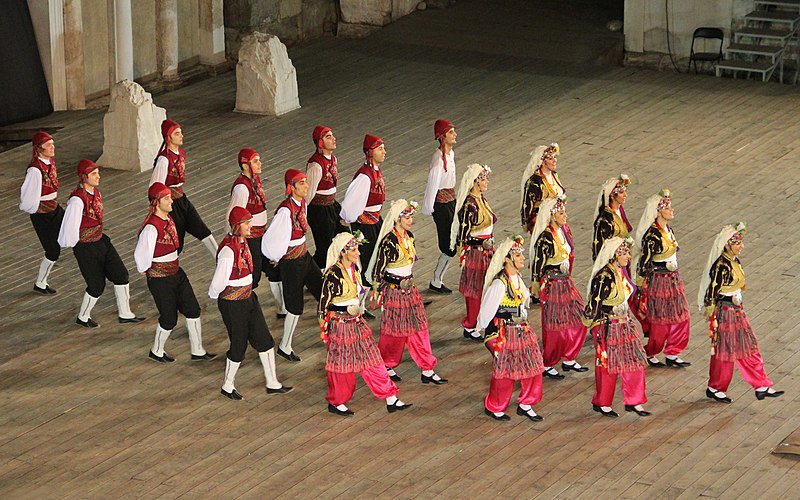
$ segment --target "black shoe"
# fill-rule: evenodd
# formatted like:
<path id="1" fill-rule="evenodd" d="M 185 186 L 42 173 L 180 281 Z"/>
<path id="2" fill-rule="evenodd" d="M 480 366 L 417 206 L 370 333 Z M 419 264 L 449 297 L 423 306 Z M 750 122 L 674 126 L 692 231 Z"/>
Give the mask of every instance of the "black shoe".
<path id="1" fill-rule="evenodd" d="M 436 379 L 433 377 L 437 374 L 433 374 L 435 375 L 429 377 L 422 374 L 421 377 L 421 382 L 424 384 L 428 384 L 443 385 L 448 383 L 448 380 L 442 378 Z"/>
<path id="2" fill-rule="evenodd" d="M 162 356 L 158 356 L 153 353 L 151 349 L 148 354 L 148 357 L 153 360 L 160 363 L 170 363 L 174 361 L 174 358 L 169 355 L 165 352 Z"/>
<path id="3" fill-rule="evenodd" d="M 662 368 L 667 366 L 667 365 L 660 361 L 654 362 L 649 358 L 647 358 L 647 362 L 650 367 L 658 368 Z"/>
<path id="4" fill-rule="evenodd" d="M 466 339 L 477 342 L 482 342 L 483 340 L 480 334 L 476 331 L 472 331 L 472 332 L 466 329 L 463 330 L 463 335 Z M 479 336 L 474 336 L 471 334 L 475 333 Z"/>
<path id="5" fill-rule="evenodd" d="M 288 314 L 282 313 L 276 313 L 276 318 L 279 319 L 285 319 L 287 315 Z"/>
<path id="6" fill-rule="evenodd" d="M 762 400 L 768 397 L 771 398 L 776 398 L 782 396 L 784 393 L 784 391 L 777 391 L 769 392 L 769 389 L 765 391 L 755 391 L 756 398 L 759 400 Z"/>
<path id="7" fill-rule="evenodd" d="M 423 301 L 423 305 L 424 307 L 430 305 L 433 301 L 429 299 L 427 299 Z"/>
<path id="8" fill-rule="evenodd" d="M 376 317 L 375 315 L 368 310 L 365 309 L 362 315 L 365 319 L 375 319 Z"/>
<path id="9" fill-rule="evenodd" d="M 147 318 L 143 317 L 138 317 L 134 316 L 133 318 L 126 318 L 118 317 L 118 321 L 120 324 L 133 323 L 137 323 L 145 320 Z"/>
<path id="10" fill-rule="evenodd" d="M 100 325 L 93 320 L 94 319 L 88 318 L 87 321 L 83 321 L 78 318 L 76 318 L 76 324 L 89 328 L 96 328 Z"/>
<path id="11" fill-rule="evenodd" d="M 509 415 L 504 414 L 500 416 L 495 415 L 494 413 L 485 408 L 484 409 L 484 413 L 488 416 L 495 420 L 500 421 L 509 421 L 510 419 Z"/>
<path id="12" fill-rule="evenodd" d="M 290 392 L 294 389 L 293 388 L 292 386 L 284 386 L 275 389 L 267 387 L 266 390 L 267 394 L 285 394 Z"/>
<path id="13" fill-rule="evenodd" d="M 57 294 L 56 290 L 52 288 L 48 285 L 44 288 L 41 288 L 34 284 L 33 291 L 42 295 L 46 295 Z"/>
<path id="14" fill-rule="evenodd" d="M 454 293 L 452 291 L 452 290 L 447 287 L 443 284 L 439 287 L 434 286 L 431 282 L 428 288 L 429 290 L 439 294 L 445 295 Z"/>
<path id="15" fill-rule="evenodd" d="M 414 405 L 410 403 L 406 404 L 405 402 L 403 405 L 398 405 L 399 400 L 392 404 L 387 404 L 387 410 L 389 413 L 393 413 L 397 411 L 402 411 L 407 409 Z"/>
<path id="16" fill-rule="evenodd" d="M 216 358 L 218 354 L 214 354 L 206 352 L 205 354 L 201 355 L 196 355 L 192 354 L 191 356 L 191 360 L 193 361 L 208 360 L 212 360 Z"/>
<path id="17" fill-rule="evenodd" d="M 541 374 L 549 379 L 553 379 L 560 380 L 565 378 L 565 375 L 562 374 L 557 372 L 554 368 L 549 369 L 551 370 L 546 370 Z"/>
<path id="18" fill-rule="evenodd" d="M 625 411 L 628 412 L 634 412 L 639 416 L 643 417 L 650 416 L 651 412 L 643 410 L 639 410 L 635 408 L 635 405 L 625 405 Z"/>
<path id="19" fill-rule="evenodd" d="M 684 367 L 692 366 L 690 362 L 674 360 L 669 358 L 665 358 L 665 360 L 666 366 L 671 367 L 686 368 Z"/>
<path id="20" fill-rule="evenodd" d="M 227 392 L 223 389 L 220 390 L 220 392 L 223 396 L 227 397 L 232 400 L 242 400 L 243 396 L 234 388 L 231 392 Z"/>
<path id="21" fill-rule="evenodd" d="M 394 375 L 390 374 L 389 373 L 389 377 L 392 381 L 397 382 L 401 381 L 402 379 L 399 375 L 395 373 Z M 387 369 L 387 374 L 389 371 L 389 369 Z"/>
<path id="22" fill-rule="evenodd" d="M 717 392 L 713 392 L 710 388 L 706 388 L 706 396 L 718 402 L 729 404 L 733 401 L 732 400 L 731 398 L 726 396 L 724 397 L 719 396 Z"/>
<path id="23" fill-rule="evenodd" d="M 277 348 L 276 351 L 277 354 L 287 360 L 291 362 L 298 362 L 302 359 L 298 356 L 292 351 L 292 352 L 288 354 L 283 351 L 279 348 Z"/>
<path id="24" fill-rule="evenodd" d="M 537 422 L 544 420 L 542 419 L 544 418 L 539 415 L 531 416 L 529 413 L 518 406 L 516 411 L 517 415 L 526 417 L 532 421 Z"/>
<path id="25" fill-rule="evenodd" d="M 608 417 L 615 418 L 619 417 L 619 414 L 613 410 L 605 411 L 600 407 L 602 406 L 594 405 L 593 404 L 593 409 L 595 412 L 599 412 L 603 416 Z"/>
<path id="26" fill-rule="evenodd" d="M 342 416 L 349 417 L 354 415 L 354 412 L 348 409 L 346 410 L 341 410 L 329 403 L 328 406 L 328 412 L 338 415 Z"/>
<path id="27" fill-rule="evenodd" d="M 537 297 L 531 296 L 530 299 L 530 305 L 534 305 L 541 304 L 541 300 Z"/>
<path id="28" fill-rule="evenodd" d="M 589 368 L 585 366 L 576 367 L 575 363 L 574 365 L 569 365 L 562 363 L 562 371 L 566 372 L 569 371 L 582 372 L 580 373 L 589 371 Z"/>

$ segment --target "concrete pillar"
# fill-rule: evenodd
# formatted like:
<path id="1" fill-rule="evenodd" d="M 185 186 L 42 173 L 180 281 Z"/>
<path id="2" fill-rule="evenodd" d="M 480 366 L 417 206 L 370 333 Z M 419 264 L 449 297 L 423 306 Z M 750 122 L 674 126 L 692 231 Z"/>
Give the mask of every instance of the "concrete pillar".
<path id="1" fill-rule="evenodd" d="M 114 55 L 115 62 L 114 83 L 124 80 L 134 80 L 133 51 L 132 12 L 131 0 L 114 0 L 114 36 L 115 46 Z"/>
<path id="2" fill-rule="evenodd" d="M 200 63 L 205 65 L 214 66 L 225 62 L 225 38 L 223 16 L 223 4 L 222 0 L 198 0 L 199 4 L 200 40 Z"/>
<path id="3" fill-rule="evenodd" d="M 645 6 L 643 0 L 625 0 L 624 7 L 624 22 L 623 26 L 624 32 L 624 47 L 626 51 L 644 53 L 644 30 Z"/>
<path id="4" fill-rule="evenodd" d="M 177 0 L 158 0 L 157 7 L 157 49 L 159 68 L 162 80 L 169 81 L 173 81 L 178 80 L 178 45 Z"/>
<path id="5" fill-rule="evenodd" d="M 39 52 L 52 103 L 55 111 L 67 110 L 66 71 L 64 61 L 64 6 L 62 0 L 50 0 L 46 1 L 34 0 L 27 0 L 37 45 Z"/>
<path id="6" fill-rule="evenodd" d="M 64 0 L 64 57 L 66 70 L 67 96 L 68 109 L 85 109 L 85 75 L 82 33 L 82 15 L 81 0 Z"/>

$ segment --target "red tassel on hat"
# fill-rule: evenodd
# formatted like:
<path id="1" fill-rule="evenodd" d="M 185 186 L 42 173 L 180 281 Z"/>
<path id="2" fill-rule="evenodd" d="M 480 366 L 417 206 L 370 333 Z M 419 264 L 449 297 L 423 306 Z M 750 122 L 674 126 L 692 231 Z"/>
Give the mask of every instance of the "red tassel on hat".
<path id="1" fill-rule="evenodd" d="M 287 196 L 291 195 L 291 186 L 296 182 L 307 177 L 302 171 L 295 169 L 288 169 L 285 173 L 284 177 L 285 185 L 286 185 L 285 194 Z"/>
<path id="2" fill-rule="evenodd" d="M 312 138 L 318 152 L 321 152 L 323 147 L 323 142 L 322 138 L 329 132 L 332 130 L 328 127 L 319 125 L 314 128 L 312 135 Z"/>
<path id="3" fill-rule="evenodd" d="M 378 147 L 383 144 L 384 144 L 383 140 L 376 136 L 368 134 L 366 134 L 363 143 L 363 151 L 368 157 L 372 157 L 370 151 Z"/>
<path id="4" fill-rule="evenodd" d="M 257 156 L 261 155 L 252 148 L 245 148 L 239 151 L 238 157 L 238 161 L 240 164 L 244 163 L 248 163 Z"/>

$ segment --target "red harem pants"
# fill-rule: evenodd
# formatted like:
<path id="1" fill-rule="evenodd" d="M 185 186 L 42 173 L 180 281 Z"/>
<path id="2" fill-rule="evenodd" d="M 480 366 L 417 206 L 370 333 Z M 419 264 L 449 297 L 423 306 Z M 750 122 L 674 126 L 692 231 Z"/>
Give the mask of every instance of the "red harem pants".
<path id="1" fill-rule="evenodd" d="M 718 360 L 716 355 L 712 355 L 710 361 L 708 387 L 718 391 L 726 392 L 730 384 L 732 377 L 735 363 L 739 370 L 744 380 L 754 388 L 765 387 L 770 387 L 774 384 L 768 377 L 765 372 L 762 358 L 760 352 L 757 352 L 745 358 L 736 360 L 735 362 Z"/>
<path id="2" fill-rule="evenodd" d="M 508 406 L 515 386 L 515 380 L 511 379 L 500 379 L 493 376 L 491 379 L 489 391 L 485 398 L 484 403 L 485 408 L 492 412 L 504 412 Z M 520 380 L 521 388 L 519 396 L 517 400 L 518 404 L 534 405 L 540 402 L 542 398 L 542 374 L 532 377 Z"/>
<path id="3" fill-rule="evenodd" d="M 675 324 L 657 324 L 649 323 L 650 330 L 648 342 L 645 347 L 645 351 L 648 357 L 652 357 L 658 354 L 663 350 L 666 355 L 675 356 L 679 355 L 688 345 L 690 329 L 690 321 L 688 320 Z"/>
<path id="4" fill-rule="evenodd" d="M 592 405 L 612 407 L 618 375 L 621 377 L 622 391 L 624 404 L 632 406 L 648 402 L 645 392 L 646 386 L 644 367 L 634 372 L 629 372 L 618 374 L 613 374 L 609 373 L 605 367 L 595 365 L 595 371 L 596 391 L 592 399 Z"/>
<path id="5" fill-rule="evenodd" d="M 587 330 L 585 326 L 578 326 L 573 328 L 557 331 L 542 330 L 542 342 L 543 346 L 542 350 L 543 362 L 545 367 L 554 367 L 562 358 L 567 361 L 575 361 L 586 339 Z"/>
<path id="6" fill-rule="evenodd" d="M 430 344 L 429 333 L 427 328 L 413 335 L 406 337 L 398 337 L 386 335 L 381 335 L 379 339 L 378 346 L 382 357 L 387 368 L 394 368 L 399 365 L 406 345 L 413 360 L 421 370 L 433 370 L 437 363 L 437 359 L 433 356 Z"/>
<path id="7" fill-rule="evenodd" d="M 481 302 L 481 298 L 471 298 L 465 297 L 466 309 L 466 314 L 462 321 L 462 326 L 466 329 L 475 329 L 477 325 L 477 319 L 480 308 Z"/>
<path id="8" fill-rule="evenodd" d="M 356 387 L 356 373 L 338 373 L 327 371 L 328 389 L 326 400 L 331 404 L 335 406 L 342 404 L 346 404 L 352 397 Z M 375 366 L 361 371 L 360 373 L 365 382 L 372 392 L 377 398 L 384 399 L 399 393 L 399 388 L 390 379 L 384 366 Z"/>

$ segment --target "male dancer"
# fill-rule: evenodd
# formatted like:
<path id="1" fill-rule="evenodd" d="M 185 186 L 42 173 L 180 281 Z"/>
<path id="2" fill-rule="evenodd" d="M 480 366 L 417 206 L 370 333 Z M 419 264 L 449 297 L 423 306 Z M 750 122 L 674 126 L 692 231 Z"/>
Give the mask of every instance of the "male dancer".
<path id="1" fill-rule="evenodd" d="M 451 259 L 455 254 L 455 250 L 450 249 L 450 231 L 455 212 L 455 203 L 456 167 L 453 148 L 457 141 L 457 134 L 452 122 L 439 119 L 434 123 L 434 137 L 440 144 L 432 157 L 429 169 L 428 181 L 423 201 L 422 213 L 426 215 L 432 215 L 437 229 L 438 243 L 440 254 L 429 289 L 439 294 L 451 294 L 452 290 L 444 285 L 443 278 Z"/>
<path id="2" fill-rule="evenodd" d="M 104 290 L 106 278 L 113 282 L 118 310 L 118 319 L 120 323 L 138 323 L 146 318 L 138 317 L 130 310 L 129 274 L 108 236 L 103 233 L 103 201 L 99 190 L 100 176 L 99 167 L 92 161 L 83 159 L 79 162 L 77 168 L 79 183 L 76 189 L 71 193 L 58 236 L 58 242 L 62 248 L 72 248 L 81 273 L 87 285 L 76 323 L 84 327 L 95 328 L 99 326 L 91 317 L 91 311 Z"/>
<path id="3" fill-rule="evenodd" d="M 262 164 L 260 154 L 251 148 L 243 148 L 238 155 L 238 161 L 241 172 L 234 183 L 231 192 L 231 200 L 227 214 L 236 206 L 247 209 L 253 217 L 250 236 L 246 238 L 253 260 L 253 289 L 257 289 L 263 271 L 267 275 L 271 291 L 275 301 L 278 319 L 286 318 L 286 311 L 283 301 L 282 288 L 280 274 L 277 267 L 269 265 L 261 254 L 261 248 L 262 238 L 265 232 L 268 218 L 265 205 L 266 199 L 261 180 Z M 226 217 L 226 227 L 228 222 Z"/>
<path id="4" fill-rule="evenodd" d="M 179 253 L 183 250 L 186 231 L 201 241 L 213 256 L 216 255 L 217 244 L 210 230 L 203 221 L 193 205 L 183 191 L 183 185 L 185 181 L 185 163 L 186 155 L 182 147 L 184 140 L 181 126 L 177 122 L 170 120 L 164 120 L 161 125 L 163 142 L 155 161 L 150 185 L 159 182 L 168 186 L 172 192 L 173 204 L 172 218 L 174 220 L 179 241 Z"/>
<path id="5" fill-rule="evenodd" d="M 55 151 L 54 140 L 52 136 L 46 132 L 40 131 L 35 134 L 32 141 L 32 156 L 31 161 L 27 169 L 25 179 L 21 188 L 19 209 L 30 215 L 30 219 L 45 253 L 33 288 L 34 292 L 44 295 L 55 294 L 56 290 L 48 286 L 48 277 L 55 263 L 59 259 L 61 248 L 57 241 L 58 234 L 64 215 L 64 210 L 57 202 L 58 181 L 56 163 L 54 157 Z"/>
<path id="6" fill-rule="evenodd" d="M 307 161 L 306 172 L 309 187 L 306 199 L 308 214 L 308 223 L 313 234 L 316 250 L 313 258 L 320 270 L 325 267 L 327 252 L 334 236 L 345 229 L 339 222 L 339 213 L 342 207 L 335 199 L 338 181 L 337 160 L 333 153 L 336 148 L 336 139 L 329 127 L 318 125 L 314 130 L 312 136 L 317 151 Z"/>
<path id="7" fill-rule="evenodd" d="M 278 266 L 281 275 L 288 278 L 282 281 L 284 299 L 287 313 L 284 323 L 284 333 L 277 354 L 291 362 L 298 362 L 302 359 L 295 354 L 292 348 L 292 338 L 300 316 L 303 311 L 303 287 L 307 288 L 319 302 L 322 283 L 321 271 L 308 253 L 306 245 L 306 234 L 309 228 L 306 218 L 306 198 L 308 187 L 306 175 L 299 170 L 290 169 L 285 172 L 286 198 L 279 206 L 271 223 L 267 229 L 262 242 L 261 250 L 264 256 Z"/>
<path id="8" fill-rule="evenodd" d="M 156 329 L 153 347 L 148 353 L 148 357 L 157 362 L 164 363 L 173 362 L 174 358 L 165 352 L 165 344 L 177 323 L 179 311 L 185 315 L 192 360 L 213 360 L 217 355 L 206 352 L 202 344 L 202 332 L 200 320 L 200 307 L 190 282 L 183 269 L 179 267 L 178 252 L 178 239 L 174 223 L 169 214 L 172 210 L 173 203 L 170 189 L 162 183 L 155 183 L 149 187 L 148 196 L 151 204 L 148 214 L 139 233 L 134 255 L 138 272 L 146 274 L 148 287 L 159 311 L 160 316 Z"/>

